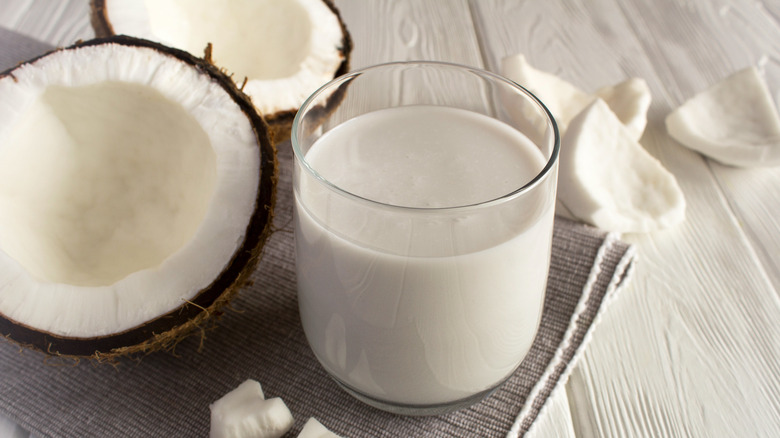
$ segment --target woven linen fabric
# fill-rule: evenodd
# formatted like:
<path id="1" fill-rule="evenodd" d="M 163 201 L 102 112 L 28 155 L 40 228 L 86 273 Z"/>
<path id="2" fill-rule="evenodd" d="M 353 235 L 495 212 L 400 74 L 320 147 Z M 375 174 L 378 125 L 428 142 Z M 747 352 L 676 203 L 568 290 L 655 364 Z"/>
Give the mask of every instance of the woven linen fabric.
<path id="1" fill-rule="evenodd" d="M 310 350 L 299 322 L 295 284 L 291 192 L 292 154 L 289 143 L 279 145 L 280 176 L 273 234 L 264 248 L 262 259 L 249 284 L 245 286 L 216 325 L 179 343 L 173 351 L 155 353 L 138 360 L 123 359 L 116 365 L 63 361 L 0 339 L 0 412 L 37 436 L 64 437 L 199 437 L 208 436 L 210 416 L 208 405 L 250 377 L 261 383 L 267 397 L 282 397 L 295 417 L 295 425 L 287 436 L 294 437 L 311 416 L 342 437 L 520 437 L 528 431 L 553 391 L 563 385 L 588 340 L 595 323 L 607 304 L 628 281 L 635 258 L 633 248 L 610 234 L 560 218 L 556 219 L 550 272 L 541 325 L 529 355 L 509 380 L 484 401 L 461 411 L 434 417 L 406 417 L 389 414 L 362 404 L 341 390 L 325 373 Z M 44 51 L 47 47 L 25 37 L 0 29 L 0 71 Z"/>

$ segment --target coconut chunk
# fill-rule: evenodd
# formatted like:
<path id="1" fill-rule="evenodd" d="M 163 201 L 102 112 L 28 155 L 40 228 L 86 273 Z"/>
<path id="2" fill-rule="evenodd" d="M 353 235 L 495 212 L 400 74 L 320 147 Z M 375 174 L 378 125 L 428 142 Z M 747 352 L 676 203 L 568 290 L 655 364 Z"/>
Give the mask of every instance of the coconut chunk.
<path id="1" fill-rule="evenodd" d="M 631 137 L 638 140 L 642 135 L 646 127 L 647 121 L 647 115 L 652 98 L 649 87 L 645 80 L 641 78 L 630 78 L 615 85 L 604 87 L 596 91 L 596 95 L 605 101 L 612 111 L 626 128 Z"/>
<path id="2" fill-rule="evenodd" d="M 231 391 L 210 405 L 211 419 L 210 438 L 279 438 L 292 428 L 294 421 L 291 413 L 281 398 L 265 399 L 260 383 L 252 379 L 248 379 Z"/>
<path id="3" fill-rule="evenodd" d="M 767 85 L 756 67 L 749 67 L 731 75 L 691 98 L 668 115 L 665 122 L 669 134 L 681 144 L 727 165 L 742 166 L 773 166 L 780 165 L 780 117 Z"/>
<path id="4" fill-rule="evenodd" d="M 575 217 L 603 229 L 618 232 L 649 232 L 673 226 L 684 220 L 685 204 L 684 197 L 673 175 L 637 143 L 603 100 L 597 99 L 572 120 L 568 130 L 562 139 L 559 174 L 558 199 Z"/>
<path id="5" fill-rule="evenodd" d="M 540 99 L 553 115 L 560 133 L 564 134 L 571 120 L 598 97 L 603 99 L 626 127 L 633 138 L 638 139 L 642 136 L 647 122 L 647 112 L 652 99 L 647 82 L 640 78 L 631 78 L 618 84 L 601 88 L 594 94 L 588 94 L 570 83 L 554 75 L 537 69 L 531 66 L 522 54 L 505 57 L 502 61 L 501 74 L 525 87 Z"/>
<path id="6" fill-rule="evenodd" d="M 226 408 L 228 403 L 233 403 L 237 404 L 248 403 L 256 399 L 265 400 L 265 395 L 261 385 L 258 381 L 251 379 L 247 379 L 234 389 L 227 394 L 221 399 L 214 403 L 211 407 L 212 411 Z"/>
<path id="7" fill-rule="evenodd" d="M 308 419 L 303 428 L 297 437 L 298 438 L 340 438 L 340 436 L 330 431 L 323 425 L 317 420 L 313 417 Z"/>
<path id="8" fill-rule="evenodd" d="M 502 60 L 501 74 L 524 87 L 540 99 L 552 114 L 561 133 L 565 132 L 570 121 L 593 101 L 594 97 L 555 75 L 533 68 L 522 53 L 507 57 Z"/>

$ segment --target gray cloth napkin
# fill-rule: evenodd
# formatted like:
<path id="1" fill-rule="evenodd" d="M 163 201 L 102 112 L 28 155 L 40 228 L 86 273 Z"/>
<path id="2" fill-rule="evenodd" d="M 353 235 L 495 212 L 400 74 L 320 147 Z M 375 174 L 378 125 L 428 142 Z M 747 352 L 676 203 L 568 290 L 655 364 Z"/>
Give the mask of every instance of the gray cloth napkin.
<path id="1" fill-rule="evenodd" d="M 156 353 L 137 361 L 126 359 L 114 366 L 52 359 L 0 339 L 0 412 L 36 435 L 58 437 L 207 437 L 209 428 L 209 405 L 249 377 L 261 382 L 267 397 L 281 396 L 295 416 L 295 428 L 287 435 L 294 438 L 311 415 L 342 437 L 487 437 L 522 436 L 528 431 L 553 391 L 565 382 L 605 305 L 627 283 L 634 261 L 634 249 L 613 235 L 560 218 L 556 219 L 550 275 L 541 326 L 529 355 L 510 379 L 485 401 L 464 410 L 437 417 L 401 417 L 370 408 L 351 398 L 329 379 L 311 352 L 300 326 L 295 288 L 291 187 L 292 155 L 289 142 L 279 146 L 280 175 L 274 233 L 264 249 L 262 260 L 246 286 L 215 326 L 182 341 L 173 351 Z M 46 45 L 0 28 L 0 71 L 46 50 Z"/>

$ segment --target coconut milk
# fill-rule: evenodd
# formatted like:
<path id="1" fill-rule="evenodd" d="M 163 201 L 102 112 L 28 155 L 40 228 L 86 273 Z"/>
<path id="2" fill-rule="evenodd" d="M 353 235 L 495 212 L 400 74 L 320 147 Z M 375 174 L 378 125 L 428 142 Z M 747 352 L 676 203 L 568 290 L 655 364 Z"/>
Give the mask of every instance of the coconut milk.
<path id="1" fill-rule="evenodd" d="M 493 388 L 513 372 L 529 350 L 540 320 L 550 253 L 555 190 L 542 190 L 497 201 L 528 183 L 541 171 L 547 160 L 524 135 L 497 120 L 464 110 L 431 106 L 407 106 L 376 111 L 356 117 L 321 136 L 305 156 L 306 162 L 334 187 L 299 167 L 296 174 L 296 249 L 300 311 L 304 329 L 312 349 L 327 371 L 352 390 L 382 401 L 407 405 L 430 405 L 450 403 Z"/>

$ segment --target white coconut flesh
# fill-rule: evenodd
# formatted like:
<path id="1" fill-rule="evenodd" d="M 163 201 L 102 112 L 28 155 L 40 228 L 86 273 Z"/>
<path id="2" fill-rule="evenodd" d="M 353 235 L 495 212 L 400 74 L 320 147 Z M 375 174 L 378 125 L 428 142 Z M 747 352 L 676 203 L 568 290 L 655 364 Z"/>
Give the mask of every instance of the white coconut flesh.
<path id="1" fill-rule="evenodd" d="M 105 0 L 106 14 L 115 34 L 127 34 L 156 41 L 200 56 L 209 42 L 213 45 L 215 64 L 231 73 L 237 82 L 248 79 L 243 91 L 252 97 L 254 104 L 262 114 L 271 114 L 281 111 L 296 110 L 310 94 L 333 77 L 344 59 L 342 48 L 343 32 L 338 18 L 322 0 L 149 0 L 143 1 Z"/>
<path id="2" fill-rule="evenodd" d="M 596 96 L 604 100 L 612 111 L 619 119 L 633 139 L 638 140 L 642 137 L 647 124 L 647 115 L 652 99 L 651 93 L 648 85 L 644 79 L 635 77 L 611 86 L 605 86 L 596 91 Z"/>
<path id="3" fill-rule="evenodd" d="M 330 431 L 315 418 L 311 416 L 304 425 L 303 429 L 302 429 L 297 438 L 340 438 L 338 435 Z"/>
<path id="4" fill-rule="evenodd" d="M 149 48 L 107 44 L 60 51 L 18 68 L 0 80 L 0 314 L 20 324 L 63 337 L 90 338 L 126 331 L 179 307 L 211 283 L 229 263 L 244 237 L 255 207 L 260 168 L 260 152 L 252 126 L 242 110 L 216 82 L 177 59 Z"/>
<path id="5" fill-rule="evenodd" d="M 592 94 L 588 94 L 560 77 L 534 68 L 521 53 L 503 58 L 501 70 L 503 75 L 525 87 L 539 98 L 551 112 L 557 123 L 560 132 L 563 136 L 570 122 L 597 98 L 604 100 L 619 119 L 626 127 L 630 135 L 636 140 L 641 138 L 647 123 L 647 114 L 652 98 L 649 88 L 645 80 L 640 78 L 631 78 L 616 84 L 602 87 Z"/>
<path id="6" fill-rule="evenodd" d="M 666 127 L 671 136 L 685 146 L 728 165 L 749 167 L 756 166 L 780 166 L 780 116 L 764 78 L 756 67 L 748 67 L 725 78 L 694 96 L 670 113 L 665 120 Z"/>
<path id="7" fill-rule="evenodd" d="M 598 98 L 572 120 L 566 133 L 562 139 L 558 192 L 558 200 L 577 218 L 606 230 L 619 232 L 646 233 L 674 226 L 682 222 L 685 216 L 685 199 L 675 177 L 667 170 L 637 142 L 603 100 Z"/>
<path id="8" fill-rule="evenodd" d="M 294 419 L 291 412 L 282 399 L 278 397 L 266 399 L 260 383 L 252 379 L 248 379 L 209 406 L 211 414 L 209 438 L 279 438 L 291 429 L 294 423 Z"/>

